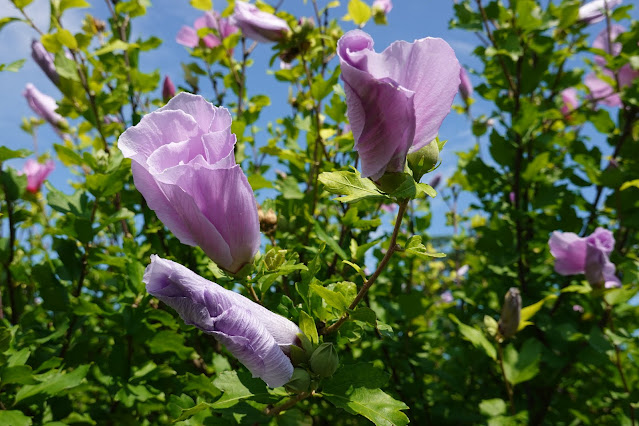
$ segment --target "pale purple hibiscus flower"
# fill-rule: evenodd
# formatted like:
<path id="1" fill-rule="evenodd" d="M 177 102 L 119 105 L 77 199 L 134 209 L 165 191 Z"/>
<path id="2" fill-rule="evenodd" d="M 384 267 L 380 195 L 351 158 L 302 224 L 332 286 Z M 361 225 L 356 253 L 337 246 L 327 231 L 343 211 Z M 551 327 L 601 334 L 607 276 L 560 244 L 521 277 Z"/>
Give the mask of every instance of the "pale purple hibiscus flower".
<path id="1" fill-rule="evenodd" d="M 60 128 L 66 127 L 67 123 L 65 119 L 61 115 L 56 112 L 58 106 L 55 99 L 41 92 L 32 84 L 28 83 L 25 88 L 24 95 L 30 108 L 39 116 L 51 124 L 57 130 Z"/>
<path id="2" fill-rule="evenodd" d="M 462 67 L 460 67 L 460 79 L 459 92 L 464 101 L 467 102 L 473 93 L 473 86 L 468 74 L 466 70 Z"/>
<path id="3" fill-rule="evenodd" d="M 372 5 L 373 10 L 377 9 L 378 10 L 382 11 L 384 14 L 388 14 L 392 9 L 393 8 L 393 4 L 391 0 L 375 0 Z"/>
<path id="4" fill-rule="evenodd" d="M 455 300 L 454 299 L 452 292 L 449 290 L 447 290 L 443 292 L 440 297 L 441 297 L 442 302 L 447 303 L 451 303 Z"/>
<path id="5" fill-rule="evenodd" d="M 571 112 L 577 108 L 578 106 L 577 90 L 573 87 L 565 89 L 561 92 L 562 105 L 561 106 L 561 111 L 565 118 L 569 118 Z"/>
<path id="6" fill-rule="evenodd" d="M 139 124 L 126 130 L 120 137 L 119 146 L 124 156 L 132 159 L 132 170 L 136 188 L 141 192 L 149 206 L 182 243 L 201 247 L 207 255 L 225 270 L 236 273 L 245 265 L 251 263 L 260 245 L 259 222 L 255 197 L 246 177 L 234 157 L 235 135 L 231 133 L 231 114 L 224 108 L 217 108 L 200 96 L 181 92 L 170 100 L 165 106 L 142 118 Z"/>
<path id="7" fill-rule="evenodd" d="M 578 17 L 581 22 L 588 24 L 596 23 L 602 21 L 605 17 L 606 13 L 606 9 L 611 10 L 622 3 L 622 0 L 594 0 L 583 5 L 579 8 Z"/>
<path id="8" fill-rule="evenodd" d="M 27 185 L 26 189 L 30 192 L 35 193 L 39 192 L 42 185 L 50 173 L 54 170 L 55 166 L 53 160 L 48 160 L 43 164 L 33 159 L 27 159 L 20 174 L 26 175 L 27 179 Z"/>
<path id="9" fill-rule="evenodd" d="M 231 22 L 236 26 L 240 28 L 244 36 L 255 41 L 267 43 L 280 41 L 290 29 L 287 22 L 273 14 L 262 11 L 252 4 L 242 1 L 236 1 L 235 6 L 234 13 L 231 18 Z"/>
<path id="10" fill-rule="evenodd" d="M 355 141 L 355 147 L 362 161 L 362 175 L 377 180 L 386 172 L 403 172 L 407 154 L 418 150 L 434 140 L 444 119 L 449 112 L 460 83 L 460 67 L 453 50 L 444 40 L 436 38 L 424 38 L 411 43 L 400 41 L 395 42 L 381 53 L 374 52 L 372 38 L 360 29 L 347 32 L 338 42 L 337 49 L 341 65 L 341 77 L 344 82 L 348 115 Z"/>
<path id="11" fill-rule="evenodd" d="M 281 386 L 289 381 L 293 373 L 293 366 L 287 355 L 290 351 L 290 346 L 296 344 L 300 330 L 294 323 L 235 292 L 225 289 L 217 284 L 203 278 L 180 264 L 152 255 L 150 264 L 146 269 L 143 279 L 148 292 L 177 311 L 186 324 L 193 325 L 208 334 L 215 336 L 254 376 L 262 379 L 271 387 Z"/>
<path id="12" fill-rule="evenodd" d="M 561 275 L 569 275 L 584 274 L 589 283 L 594 286 L 604 286 L 605 288 L 620 287 L 621 283 L 619 279 L 615 274 L 615 266 L 608 258 L 614 247 L 615 242 L 612 232 L 599 227 L 590 236 L 582 238 L 573 233 L 554 231 L 549 241 L 549 245 L 551 253 L 555 259 L 555 271 Z"/>
<path id="13" fill-rule="evenodd" d="M 176 40 L 179 44 L 192 48 L 196 47 L 199 43 L 200 38 L 198 34 L 198 30 L 204 28 L 208 28 L 216 30 L 217 34 L 207 34 L 202 40 L 207 47 L 212 48 L 220 45 L 222 41 L 230 35 L 238 31 L 238 28 L 231 23 L 229 19 L 220 17 L 219 12 L 213 12 L 207 12 L 203 15 L 194 21 L 194 27 L 184 26 L 179 30 Z"/>

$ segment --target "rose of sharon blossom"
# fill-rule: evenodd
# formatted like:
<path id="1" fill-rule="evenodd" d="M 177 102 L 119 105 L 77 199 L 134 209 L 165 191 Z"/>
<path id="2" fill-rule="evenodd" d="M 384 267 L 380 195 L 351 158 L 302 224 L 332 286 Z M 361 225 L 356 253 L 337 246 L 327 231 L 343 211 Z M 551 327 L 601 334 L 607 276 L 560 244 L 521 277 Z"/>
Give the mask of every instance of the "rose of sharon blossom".
<path id="1" fill-rule="evenodd" d="M 341 77 L 344 82 L 348 115 L 355 142 L 355 147 L 362 161 L 362 175 L 377 180 L 386 172 L 403 172 L 407 154 L 418 150 L 434 140 L 445 117 L 449 112 L 460 83 L 460 66 L 451 47 L 441 38 L 424 38 L 411 43 L 400 41 L 395 42 L 381 53 L 373 51 L 373 40 L 368 34 L 360 30 L 348 31 L 338 42 L 337 49 L 341 65 Z"/>
<path id="2" fill-rule="evenodd" d="M 577 91 L 575 88 L 567 88 L 561 92 L 562 104 L 561 111 L 564 117 L 568 117 L 573 110 L 577 108 L 578 104 Z"/>
<path id="3" fill-rule="evenodd" d="M 235 136 L 231 132 L 231 114 L 224 108 L 216 108 L 200 96 L 181 92 L 161 108 L 143 118 L 140 123 L 124 132 L 119 138 L 119 146 L 124 156 L 132 159 L 132 169 L 135 185 L 144 197 L 149 206 L 182 243 L 201 247 L 207 255 L 221 267 L 233 273 L 237 272 L 245 265 L 251 262 L 260 245 L 259 223 L 255 198 L 246 177 L 234 157 Z"/>
<path id="4" fill-rule="evenodd" d="M 586 24 L 593 24 L 602 21 L 605 17 L 605 13 L 606 9 L 611 10 L 622 3 L 622 0 L 594 0 L 583 5 L 579 8 L 578 17 L 580 21 Z"/>
<path id="5" fill-rule="evenodd" d="M 218 12 L 206 12 L 205 14 L 194 21 L 194 27 L 183 26 L 179 31 L 176 40 L 179 44 L 192 48 L 196 47 L 199 43 L 199 37 L 197 31 L 202 28 L 210 28 L 217 31 L 217 35 L 211 34 L 207 34 L 203 39 L 205 45 L 210 48 L 220 45 L 222 40 L 234 33 L 238 31 L 238 28 L 231 24 L 229 19 L 221 17 Z"/>
<path id="6" fill-rule="evenodd" d="M 473 86 L 468 74 L 466 70 L 462 67 L 460 67 L 460 78 L 459 93 L 466 102 L 472 96 L 473 92 Z"/>
<path id="7" fill-rule="evenodd" d="M 45 48 L 42 43 L 38 40 L 33 40 L 31 46 L 31 55 L 34 60 L 51 81 L 57 86 L 59 83 L 60 79 L 59 75 L 56 70 L 54 63 L 54 56 L 49 52 Z"/>
<path id="8" fill-rule="evenodd" d="M 57 106 L 55 99 L 42 93 L 32 84 L 28 83 L 25 88 L 24 95 L 30 108 L 40 117 L 44 119 L 56 128 L 61 127 L 66 125 L 66 120 L 61 115 L 56 112 Z"/>
<path id="9" fill-rule="evenodd" d="M 609 256 L 613 249 L 615 241 L 611 232 L 602 228 L 598 228 L 590 236 L 583 238 L 571 232 L 564 233 L 558 231 L 554 231 L 549 241 L 550 250 L 555 260 L 555 271 L 562 275 L 585 274 L 588 281 L 594 286 L 603 285 L 607 288 L 620 286 L 620 280 L 616 277 L 614 264 L 609 260 Z"/>
<path id="10" fill-rule="evenodd" d="M 375 9 L 381 10 L 384 14 L 388 14 L 392 9 L 393 5 L 391 0 L 375 0 L 372 5 L 372 8 Z"/>
<path id="11" fill-rule="evenodd" d="M 215 336 L 254 376 L 262 379 L 271 387 L 282 386 L 290 380 L 293 372 L 293 365 L 287 356 L 291 345 L 295 344 L 300 330 L 295 324 L 283 317 L 270 311 L 239 294 L 226 289 L 201 277 L 180 264 L 152 255 L 150 264 L 146 269 L 143 279 L 148 292 L 177 311 L 186 324 L 193 325 L 208 334 Z"/>
<path id="12" fill-rule="evenodd" d="M 621 53 L 622 47 L 621 43 L 615 41 L 618 36 L 626 31 L 623 26 L 616 24 L 612 24 L 609 29 L 605 28 L 598 34 L 593 43 L 592 47 L 594 48 L 603 50 L 613 56 L 617 56 Z M 601 66 L 605 66 L 606 62 L 605 58 L 595 55 L 594 62 Z"/>
<path id="13" fill-rule="evenodd" d="M 242 1 L 236 1 L 235 6 L 234 13 L 231 18 L 231 22 L 235 25 L 240 28 L 244 36 L 259 42 L 276 42 L 282 39 L 289 28 L 288 24 L 282 19 L 270 13 L 262 11 L 252 4 Z"/>
<path id="14" fill-rule="evenodd" d="M 51 172 L 54 170 L 55 166 L 53 160 L 48 160 L 44 165 L 33 159 L 27 159 L 20 174 L 26 175 L 27 179 L 27 190 L 33 193 L 39 192 L 41 186 Z"/>

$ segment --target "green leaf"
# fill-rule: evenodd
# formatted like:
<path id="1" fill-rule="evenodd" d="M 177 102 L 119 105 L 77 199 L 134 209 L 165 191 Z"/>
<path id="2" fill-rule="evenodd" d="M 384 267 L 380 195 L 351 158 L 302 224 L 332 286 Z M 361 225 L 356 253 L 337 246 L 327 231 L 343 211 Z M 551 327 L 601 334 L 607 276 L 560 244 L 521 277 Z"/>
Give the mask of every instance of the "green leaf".
<path id="1" fill-rule="evenodd" d="M 9 349 L 13 336 L 12 335 L 11 330 L 2 325 L 0 325 L 0 353 L 2 353 Z"/>
<path id="2" fill-rule="evenodd" d="M 310 339 L 313 344 L 317 344 L 319 342 L 319 338 L 314 320 L 304 311 L 300 311 L 299 322 L 299 326 L 301 331 Z"/>
<path id="3" fill-rule="evenodd" d="M 64 390 L 67 390 L 79 386 L 90 368 L 90 364 L 86 364 L 80 366 L 70 373 L 66 373 L 55 370 L 47 376 L 43 382 L 36 385 L 27 385 L 22 387 L 17 393 L 15 399 L 15 404 L 22 402 L 28 402 L 38 396 L 52 396 Z"/>
<path id="4" fill-rule="evenodd" d="M 27 183 L 27 179 L 26 175 L 19 175 L 17 170 L 11 168 L 6 169 L 8 170 L 0 171 L 0 184 L 7 198 L 11 200 L 16 200 L 21 197 L 24 193 L 26 189 Z"/>
<path id="5" fill-rule="evenodd" d="M 14 5 L 19 9 L 22 9 L 27 6 L 33 2 L 33 0 L 11 0 Z"/>
<path id="6" fill-rule="evenodd" d="M 15 61 L 8 64 L 0 64 L 0 71 L 18 72 L 22 67 L 26 61 L 26 59 L 21 59 L 16 61 Z"/>
<path id="7" fill-rule="evenodd" d="M 483 400 L 479 405 L 480 412 L 485 415 L 490 417 L 494 417 L 499 416 L 505 414 L 506 410 L 506 404 L 504 400 L 498 398 L 494 398 L 496 399 Z"/>
<path id="8" fill-rule="evenodd" d="M 0 424 L 8 426 L 28 426 L 32 425 L 32 420 L 27 416 L 20 411 L 14 410 L 6 411 L 8 410 L 0 410 Z"/>
<path id="9" fill-rule="evenodd" d="M 338 197 L 336 200 L 348 203 L 356 202 L 365 199 L 377 199 L 382 200 L 390 198 L 386 194 L 382 193 L 370 179 L 361 178 L 360 172 L 340 171 L 334 172 L 324 172 L 319 175 L 319 181 L 325 185 L 326 190 L 333 194 L 342 195 L 342 197 Z"/>
<path id="10" fill-rule="evenodd" d="M 541 180 L 545 177 L 541 172 L 546 166 L 549 161 L 549 152 L 543 152 L 535 157 L 533 161 L 529 163 L 521 177 L 528 181 L 536 181 Z"/>
<path id="11" fill-rule="evenodd" d="M 496 350 L 493 344 L 488 341 L 483 332 L 473 327 L 467 325 L 463 323 L 453 314 L 449 314 L 449 318 L 458 325 L 460 332 L 464 337 L 467 340 L 473 344 L 477 348 L 482 348 L 487 355 L 494 360 L 497 360 L 497 355 Z"/>
<path id="12" fill-rule="evenodd" d="M 84 0 L 61 0 L 59 6 L 59 13 L 61 13 L 68 9 L 73 8 L 87 8 L 91 5 Z"/>
<path id="13" fill-rule="evenodd" d="M 20 21 L 22 20 L 16 17 L 5 17 L 0 19 L 0 29 L 1 31 L 4 27 L 5 26 L 12 22 Z"/>
<path id="14" fill-rule="evenodd" d="M 535 377 L 539 371 L 539 364 L 541 357 L 541 343 L 533 339 L 529 339 L 524 343 L 519 354 L 512 344 L 508 345 L 504 352 L 504 370 L 508 381 L 514 385 L 527 381 Z"/>
<path id="15" fill-rule="evenodd" d="M 5 146 L 0 146 L 0 163 L 10 159 L 17 158 L 24 158 L 31 154 L 30 150 L 25 149 L 13 150 Z"/>
<path id="16" fill-rule="evenodd" d="M 193 352 L 193 348 L 189 348 L 184 345 L 185 336 L 169 330 L 163 330 L 153 335 L 151 339 L 147 341 L 147 345 L 152 353 L 155 354 L 170 352 L 177 354 L 181 358 L 186 358 Z"/>
<path id="17" fill-rule="evenodd" d="M 349 304 L 348 300 L 346 298 L 342 293 L 334 291 L 320 285 L 314 284 L 310 285 L 311 290 L 317 294 L 330 306 L 338 310 L 340 314 L 344 312 L 348 308 Z"/>
<path id="18" fill-rule="evenodd" d="M 213 9 L 213 5 L 212 0 L 190 0 L 190 2 L 191 6 L 197 9 L 205 11 L 209 11 Z"/>
<path id="19" fill-rule="evenodd" d="M 0 377 L 0 386 L 13 383 L 16 384 L 21 384 L 30 385 L 39 383 L 33 378 L 33 374 L 31 366 L 26 365 L 20 365 L 18 366 L 8 367 L 2 370 L 2 373 Z"/>
<path id="20" fill-rule="evenodd" d="M 370 19 L 372 15 L 372 11 L 370 7 L 366 3 L 361 0 L 350 0 L 348 6 L 348 13 L 350 17 L 354 22 L 358 26 L 362 26 Z"/>
<path id="21" fill-rule="evenodd" d="M 212 404 L 205 402 L 200 402 L 200 403 L 190 408 L 186 409 L 182 409 L 182 410 L 179 416 L 175 421 L 177 422 L 186 420 L 200 412 L 204 410 L 212 407 Z"/>
<path id="22" fill-rule="evenodd" d="M 350 259 L 344 250 L 339 246 L 337 241 L 336 241 L 324 230 L 317 220 L 314 224 L 314 230 L 317 234 L 318 238 L 328 245 L 333 251 L 339 255 L 341 259 L 346 260 Z"/>
<path id="23" fill-rule="evenodd" d="M 210 406 L 215 409 L 219 409 L 232 407 L 242 400 L 250 398 L 255 401 L 262 400 L 268 400 L 272 399 L 269 393 L 266 385 L 262 380 L 253 378 L 246 374 L 239 374 L 235 371 L 227 371 L 220 374 L 213 382 L 214 386 L 223 392 L 223 396 Z"/>
<path id="24" fill-rule="evenodd" d="M 133 48 L 137 48 L 139 46 L 136 44 L 130 44 L 118 39 L 113 41 L 99 49 L 93 52 L 93 56 L 99 56 L 104 54 L 113 52 L 116 50 L 128 50 Z"/>
<path id="25" fill-rule="evenodd" d="M 121 191 L 124 185 L 128 180 L 131 171 L 130 167 L 123 164 L 122 167 L 112 173 L 106 174 L 97 173 L 92 175 L 87 176 L 86 180 L 87 182 L 87 188 L 91 193 L 97 197 L 107 197 L 115 194 Z"/>
<path id="26" fill-rule="evenodd" d="M 77 49 L 78 46 L 75 38 L 71 32 L 65 29 L 59 29 L 56 35 L 57 39 L 62 45 L 67 47 L 71 49 Z"/>
<path id="27" fill-rule="evenodd" d="M 635 179 L 630 181 L 625 182 L 621 185 L 620 190 L 621 191 L 628 189 L 628 188 L 633 187 L 639 188 L 639 179 Z"/>

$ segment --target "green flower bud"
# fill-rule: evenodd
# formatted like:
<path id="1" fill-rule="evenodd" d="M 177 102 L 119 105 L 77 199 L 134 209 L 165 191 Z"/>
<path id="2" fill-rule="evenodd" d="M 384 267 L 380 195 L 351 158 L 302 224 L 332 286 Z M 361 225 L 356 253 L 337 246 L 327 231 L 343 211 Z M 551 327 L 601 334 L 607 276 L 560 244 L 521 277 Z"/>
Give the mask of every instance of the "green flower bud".
<path id="1" fill-rule="evenodd" d="M 419 182 L 422 176 L 433 169 L 437 164 L 439 160 L 439 149 L 437 140 L 433 140 L 431 143 L 412 153 L 408 154 L 407 159 L 409 168 L 412 170 L 415 181 Z"/>
<path id="2" fill-rule="evenodd" d="M 504 338 L 508 338 L 514 336 L 517 332 L 519 327 L 521 312 L 521 308 L 522 302 L 520 293 L 518 289 L 513 287 L 509 289 L 505 296 L 500 319 L 498 323 L 498 328 L 500 335 Z"/>
<path id="3" fill-rule="evenodd" d="M 322 377 L 330 377 L 337 370 L 339 363 L 339 359 L 336 351 L 332 343 L 323 343 L 314 351 L 310 359 L 310 364 L 313 371 L 315 373 Z"/>
<path id="4" fill-rule="evenodd" d="M 299 368 L 295 368 L 292 376 L 288 383 L 285 385 L 286 389 L 292 392 L 296 393 L 307 392 L 310 386 L 311 380 L 309 373 L 305 369 Z"/>

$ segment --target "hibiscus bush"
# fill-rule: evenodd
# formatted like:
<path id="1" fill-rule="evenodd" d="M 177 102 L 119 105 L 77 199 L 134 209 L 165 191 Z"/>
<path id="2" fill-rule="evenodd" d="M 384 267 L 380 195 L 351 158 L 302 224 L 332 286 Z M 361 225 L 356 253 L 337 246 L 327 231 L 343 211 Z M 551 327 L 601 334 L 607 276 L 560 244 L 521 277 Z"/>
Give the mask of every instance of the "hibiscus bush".
<path id="1" fill-rule="evenodd" d="M 174 33 L 140 34 L 135 24 L 148 13 L 149 0 L 106 0 L 100 9 L 86 0 L 50 0 L 50 17 L 45 27 L 32 20 L 33 0 L 10 0 L 12 15 L 0 18 L 0 30 L 9 25 L 34 38 L 30 52 L 15 52 L 24 59 L 0 58 L 0 76 L 19 71 L 26 60 L 34 61 L 58 91 L 46 93 L 25 81 L 24 99 L 5 99 L 5 105 L 26 101 L 34 114 L 22 121 L 23 139 L 0 144 L 0 425 L 63 424 L 379 424 L 638 424 L 639 408 L 639 26 L 632 3 L 619 0 L 510 0 L 464 0 L 452 2 L 451 30 L 476 34 L 471 68 L 445 39 L 429 37 L 427 25 L 421 39 L 376 44 L 369 31 L 395 27 L 391 0 L 305 1 L 303 17 L 288 11 L 286 2 L 209 1 L 171 2 L 171 8 L 197 8 L 199 17 Z M 177 43 L 189 52 L 180 79 L 143 66 L 145 56 Z M 437 136 L 447 116 L 461 116 L 477 143 L 463 151 L 456 139 Z M 78 30 L 64 26 L 79 7 L 87 12 Z M 270 89 L 287 93 L 287 102 L 270 102 Z M 266 67 L 259 84 L 251 79 L 257 67 Z M 38 133 L 52 138 L 43 152 Z"/>

